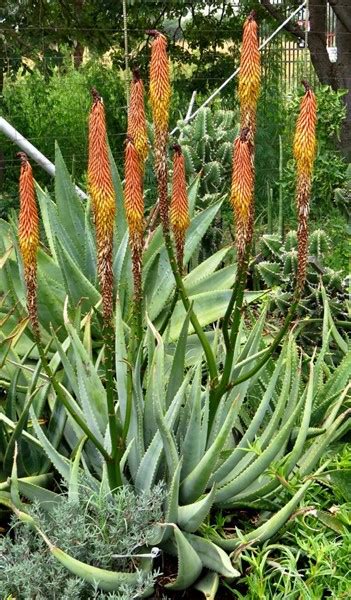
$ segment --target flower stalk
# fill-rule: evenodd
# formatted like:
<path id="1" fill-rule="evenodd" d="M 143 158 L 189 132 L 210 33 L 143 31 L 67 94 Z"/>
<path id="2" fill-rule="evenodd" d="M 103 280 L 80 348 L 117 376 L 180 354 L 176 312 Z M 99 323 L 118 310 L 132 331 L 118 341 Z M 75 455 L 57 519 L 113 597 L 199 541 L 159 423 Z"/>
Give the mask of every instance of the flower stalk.
<path id="1" fill-rule="evenodd" d="M 305 93 L 301 102 L 299 115 L 297 121 L 294 142 L 294 156 L 296 161 L 297 173 L 296 200 L 298 216 L 298 227 L 297 231 L 298 241 L 298 264 L 296 285 L 297 293 L 301 294 L 304 286 L 306 275 L 308 248 L 308 220 L 310 205 L 310 198 L 313 168 L 316 151 L 316 132 L 317 110 L 316 98 L 309 84 L 304 80 Z"/>
<path id="2" fill-rule="evenodd" d="M 238 93 L 240 104 L 240 117 L 241 131 L 238 137 L 234 142 L 233 155 L 233 166 L 231 200 L 235 215 L 236 229 L 236 242 L 239 264 L 243 261 L 246 250 L 251 242 L 253 234 L 254 216 L 254 153 L 254 145 L 255 141 L 257 105 L 260 91 L 261 67 L 258 33 L 258 27 L 254 10 L 253 10 L 244 22 L 240 64 Z"/>
<path id="3" fill-rule="evenodd" d="M 168 136 L 169 110 L 171 94 L 171 90 L 169 68 L 169 62 L 167 52 L 167 42 L 166 37 L 156 30 L 150 30 L 146 32 L 154 38 L 152 43 L 150 67 L 150 99 L 152 110 L 154 130 L 155 171 L 157 180 L 161 221 L 164 231 L 169 231 L 169 213 L 167 183 L 168 178 L 167 173 L 167 148 Z"/>
<path id="4" fill-rule="evenodd" d="M 236 229 L 236 238 L 235 236 L 238 263 L 239 267 L 242 265 L 246 252 L 248 246 L 251 241 L 252 233 L 252 221 L 254 190 L 254 174 L 252 144 L 249 127 L 244 127 L 234 142 L 233 157 L 233 166 L 231 190 L 231 196 L 230 198 L 235 217 Z"/>
<path id="5" fill-rule="evenodd" d="M 134 315 L 136 324 L 137 338 L 138 342 L 141 343 L 142 331 L 142 256 L 143 244 L 144 222 L 144 205 L 142 175 L 142 168 L 137 150 L 133 140 L 130 136 L 127 136 L 125 148 L 125 208 L 127 220 L 129 228 L 129 239 L 132 255 L 132 265 L 134 284 Z"/>
<path id="6" fill-rule="evenodd" d="M 111 170 L 109 161 L 105 113 L 103 100 L 94 87 L 92 93 L 93 101 L 89 119 L 89 150 L 88 173 L 88 187 L 92 202 L 96 233 L 98 268 L 98 274 L 102 298 L 104 321 L 110 323 L 113 313 L 113 277 L 112 266 L 113 232 L 115 213 L 115 195 L 113 187 Z"/>
<path id="7" fill-rule="evenodd" d="M 36 339 L 40 339 L 37 305 L 37 254 L 39 243 L 39 221 L 35 194 L 34 181 L 32 169 L 27 156 L 23 151 L 17 154 L 21 162 L 19 185 L 20 209 L 19 218 L 19 244 L 24 266 L 24 275 L 26 287 L 26 292 L 27 308 L 31 325 Z"/>
<path id="8" fill-rule="evenodd" d="M 240 104 L 240 116 L 241 128 L 249 127 L 252 144 L 256 128 L 256 118 L 257 104 L 260 91 L 260 86 L 261 70 L 258 31 L 258 27 L 255 16 L 255 11 L 251 11 L 244 24 L 240 63 L 239 82 L 238 92 Z"/>
<path id="9" fill-rule="evenodd" d="M 88 172 L 88 187 L 92 202 L 96 234 L 98 271 L 98 276 L 102 298 L 103 314 L 103 336 L 105 345 L 104 360 L 109 428 L 111 443 L 111 459 L 107 464 L 107 470 L 111 490 L 115 490 L 121 484 L 120 461 L 124 445 L 122 427 L 117 416 L 115 408 L 114 365 L 113 292 L 113 233 L 115 214 L 115 195 L 112 180 L 112 176 L 108 153 L 108 148 L 105 113 L 103 102 L 101 97 L 94 87 L 92 93 L 93 101 L 89 118 L 89 149 Z"/>
<path id="10" fill-rule="evenodd" d="M 217 368 L 211 347 L 192 308 L 179 270 L 170 235 L 170 226 L 168 196 L 167 148 L 168 136 L 169 110 L 171 91 L 169 71 L 169 62 L 167 54 L 167 41 L 164 35 L 154 29 L 146 32 L 154 38 L 152 43 L 150 67 L 150 98 L 153 116 L 155 139 L 154 145 L 155 155 L 155 169 L 158 187 L 160 214 L 165 244 L 173 274 L 176 282 L 176 286 L 184 307 L 189 314 L 190 320 L 203 348 L 208 366 L 211 380 L 217 380 Z"/>
<path id="11" fill-rule="evenodd" d="M 190 223 L 187 189 L 185 171 L 185 163 L 181 148 L 179 144 L 174 144 L 173 167 L 172 194 L 170 210 L 170 217 L 171 225 L 175 241 L 178 266 L 180 272 L 183 272 L 185 233 Z"/>
<path id="12" fill-rule="evenodd" d="M 128 113 L 128 123 L 127 134 L 133 141 L 139 160 L 140 165 L 142 172 L 144 169 L 144 164 L 148 154 L 148 146 L 147 129 L 145 113 L 144 98 L 144 86 L 140 76 L 140 72 L 138 68 L 133 68 L 133 79 L 130 88 L 130 101 Z"/>
<path id="13" fill-rule="evenodd" d="M 21 164 L 19 183 L 20 209 L 19 218 L 19 244 L 24 266 L 24 275 L 27 291 L 27 301 L 28 311 L 42 366 L 50 381 L 58 399 L 65 407 L 75 421 L 105 459 L 108 470 L 113 473 L 114 488 L 122 482 L 119 473 L 115 468 L 115 464 L 111 465 L 114 461 L 80 416 L 68 401 L 48 361 L 46 352 L 43 346 L 40 335 L 37 308 L 37 252 L 39 244 L 39 219 L 35 197 L 35 190 L 32 169 L 27 156 L 23 151 L 16 155 L 20 158 Z"/>
<path id="14" fill-rule="evenodd" d="M 255 16 L 255 11 L 251 11 L 244 24 L 240 63 L 239 82 L 240 119 L 241 129 L 239 136 L 235 139 L 233 147 L 233 163 L 230 201 L 234 212 L 236 232 L 235 239 L 237 254 L 238 271 L 232 294 L 223 321 L 222 328 L 226 348 L 230 358 L 230 351 L 232 334 L 229 334 L 229 322 L 235 304 L 236 313 L 241 310 L 238 300 L 244 296 L 240 289 L 245 287 L 248 256 L 253 234 L 254 216 L 254 182 L 255 178 L 254 161 L 254 141 L 256 129 L 256 119 L 257 105 L 260 89 L 261 68 L 258 35 L 258 27 Z M 231 326 L 235 328 L 234 317 Z"/>

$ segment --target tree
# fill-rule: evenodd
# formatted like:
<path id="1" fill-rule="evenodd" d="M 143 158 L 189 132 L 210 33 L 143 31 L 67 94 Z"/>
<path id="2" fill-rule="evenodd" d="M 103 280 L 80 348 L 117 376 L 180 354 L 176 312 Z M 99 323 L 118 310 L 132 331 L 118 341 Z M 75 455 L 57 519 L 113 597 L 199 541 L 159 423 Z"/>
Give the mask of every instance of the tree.
<path id="1" fill-rule="evenodd" d="M 330 85 L 335 90 L 346 89 L 347 93 L 344 97 L 346 109 L 346 118 L 341 129 L 341 149 L 346 158 L 351 159 L 351 0 L 309 0 L 309 10 L 310 30 L 308 34 L 308 45 L 312 62 L 321 83 Z M 336 33 L 337 58 L 336 62 L 331 62 L 326 45 L 328 30 L 328 5 L 336 16 Z M 286 3 L 282 5 L 272 4 L 270 0 L 260 0 L 261 4 L 269 15 L 275 19 L 280 25 L 286 19 L 285 13 Z M 286 31 L 299 40 L 305 40 L 305 31 L 295 22 L 289 22 L 285 27 Z M 291 10 L 298 6 L 299 2 L 295 4 L 288 2 Z"/>

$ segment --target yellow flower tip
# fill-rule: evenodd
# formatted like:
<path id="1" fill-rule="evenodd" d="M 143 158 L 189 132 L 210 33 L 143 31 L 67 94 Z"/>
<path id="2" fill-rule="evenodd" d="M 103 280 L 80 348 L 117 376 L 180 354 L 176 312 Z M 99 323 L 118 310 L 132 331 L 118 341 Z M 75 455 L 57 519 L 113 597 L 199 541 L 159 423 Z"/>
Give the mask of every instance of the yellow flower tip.
<path id="1" fill-rule="evenodd" d="M 240 63 L 239 82 L 238 92 L 241 109 L 241 122 L 242 126 L 255 126 L 255 118 L 256 108 L 260 90 L 261 65 L 259 48 L 258 29 L 254 11 L 252 11 L 244 23 Z"/>
<path id="2" fill-rule="evenodd" d="M 296 161 L 298 174 L 304 174 L 311 177 L 316 151 L 316 133 L 317 111 L 317 103 L 315 95 L 308 83 L 304 81 L 305 93 L 301 101 L 299 115 L 297 121 L 293 148 Z"/>
<path id="3" fill-rule="evenodd" d="M 124 193 L 126 215 L 129 227 L 131 241 L 132 245 L 142 238 L 144 226 L 144 202 L 142 184 L 142 173 L 138 153 L 133 140 L 131 136 L 127 136 L 125 147 L 125 195 Z"/>
<path id="4" fill-rule="evenodd" d="M 20 208 L 19 219 L 19 243 L 25 269 L 36 267 L 36 256 L 39 243 L 39 221 L 36 201 L 33 175 L 31 166 L 25 153 L 21 152 L 16 155 L 20 158 L 21 162 L 19 185 Z"/>
<path id="5" fill-rule="evenodd" d="M 135 147 L 137 151 L 142 169 L 148 154 L 148 148 L 147 129 L 144 102 L 144 88 L 143 83 L 140 77 L 140 72 L 138 68 L 133 69 L 133 78 L 130 90 L 130 103 L 128 113 L 128 126 L 127 133 L 134 141 Z"/>
<path id="6" fill-rule="evenodd" d="M 150 98 L 155 129 L 163 130 L 167 130 L 169 118 L 169 109 L 171 94 L 169 67 L 169 61 L 167 53 L 167 40 L 165 36 L 156 30 L 152 30 L 147 32 L 154 37 L 151 50 L 150 73 Z"/>

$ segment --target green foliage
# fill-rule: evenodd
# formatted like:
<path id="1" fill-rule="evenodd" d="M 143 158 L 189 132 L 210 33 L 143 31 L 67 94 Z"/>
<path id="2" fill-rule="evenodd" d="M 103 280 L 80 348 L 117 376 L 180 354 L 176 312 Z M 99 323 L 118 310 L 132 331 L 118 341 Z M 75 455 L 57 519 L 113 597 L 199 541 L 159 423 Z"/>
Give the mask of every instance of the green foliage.
<path id="1" fill-rule="evenodd" d="M 49 78 L 35 68 L 32 73 L 16 77 L 14 80 L 6 79 L 4 88 L 3 107 L 4 117 L 26 137 L 30 139 L 49 159 L 54 161 L 55 149 L 55 142 L 58 143 L 74 177 L 79 182 L 84 179 L 87 166 L 87 141 L 88 115 L 91 102 L 90 92 L 93 86 L 98 89 L 108 107 L 107 116 L 107 124 L 111 132 L 110 141 L 111 148 L 119 162 L 123 153 L 122 138 L 126 129 L 126 110 L 125 89 L 121 78 L 107 61 L 90 59 L 78 70 L 74 68 L 72 61 L 66 50 L 62 63 L 59 67 L 54 68 Z M 15 151 L 13 145 L 1 136 L 1 144 L 5 157 L 5 170 L 4 189 L 8 189 L 9 184 L 13 181 L 17 181 L 18 169 L 14 156 Z M 51 184 L 49 177 L 44 177 L 42 171 L 37 172 L 40 182 Z M 17 205 L 13 193 L 11 205 Z M 2 205 L 1 212 L 5 211 Z"/>
<path id="2" fill-rule="evenodd" d="M 299 302 L 298 314 L 305 319 L 301 334 L 304 340 L 315 344 L 320 340 L 321 330 L 325 308 L 323 297 L 324 292 L 328 296 L 329 306 L 334 319 L 338 321 L 338 327 L 342 331 L 343 321 L 348 326 L 348 313 L 347 302 L 348 296 L 347 283 L 342 271 L 337 271 L 325 266 L 325 260 L 329 253 L 331 245 L 331 240 L 324 230 L 317 229 L 310 235 L 309 246 L 308 266 L 303 299 Z M 271 293 L 271 306 L 278 314 L 284 314 L 292 301 L 297 270 L 297 234 L 292 230 L 287 233 L 284 243 L 277 234 L 263 235 L 259 244 L 259 253 L 256 262 L 255 269 L 264 284 L 273 289 Z M 344 334 L 346 339 L 348 334 L 345 329 Z"/>
<path id="3" fill-rule="evenodd" d="M 345 216 L 348 221 L 350 220 L 351 216 L 351 164 L 349 164 L 346 170 L 346 179 L 343 187 L 334 189 L 334 197 L 335 203 L 340 210 Z"/>
<path id="4" fill-rule="evenodd" d="M 345 498 L 334 485 L 321 486 L 316 482 L 309 487 L 304 503 L 306 505 L 296 512 L 286 528 L 276 541 L 266 543 L 260 548 L 245 550 L 238 559 L 245 574 L 234 586 L 226 584 L 226 588 L 230 589 L 233 598 L 257 599 L 276 598 L 283 600 L 288 597 L 319 600 L 327 596 L 335 598 L 347 598 L 350 594 L 350 588 L 348 557 L 351 546 L 351 497 Z M 338 447 L 338 452 L 329 467 L 333 472 L 348 477 L 346 469 L 350 466 L 351 451 L 350 443 Z M 321 480 L 323 484 L 327 481 L 327 476 L 323 476 Z"/>
<path id="5" fill-rule="evenodd" d="M 264 333 L 266 305 L 253 321 L 249 308 L 241 308 L 232 321 L 237 328 L 227 382 L 222 390 L 206 375 L 210 365 L 206 345 L 210 345 L 216 375 L 231 356 L 216 323 L 223 317 L 232 293 L 236 269 L 221 266 L 230 249 L 226 247 L 192 270 L 175 287 L 169 256 L 169 243 L 157 228 L 144 254 L 144 326 L 142 344 L 131 361 L 129 356 L 132 333 L 130 276 L 122 188 L 115 165 L 111 162 L 117 198 L 117 210 L 114 270 L 117 290 L 115 320 L 115 375 L 116 419 L 122 424 L 123 436 L 119 466 L 123 483 L 132 485 L 141 498 L 148 498 L 155 485 L 165 483 L 164 520 L 152 528 L 152 536 L 138 542 L 148 548 L 155 545 L 178 558 L 178 570 L 167 586 L 178 591 L 193 585 L 205 567 L 228 579 L 239 576 L 228 555 L 245 542 L 264 542 L 276 534 L 299 505 L 311 482 L 310 476 L 326 449 L 349 429 L 347 384 L 351 355 L 336 328 L 325 293 L 323 299 L 327 320 L 323 329 L 323 348 L 300 370 L 301 357 L 293 333 L 287 337 L 278 356 L 273 355 Z M 110 439 L 104 361 L 106 351 L 101 334 L 100 296 L 96 286 L 95 252 L 89 205 L 85 206 L 76 196 L 61 155 L 57 149 L 56 202 L 38 186 L 37 190 L 47 245 L 38 253 L 39 314 L 46 351 L 40 350 L 40 361 L 26 326 L 21 261 L 18 254 L 15 224 L 2 222 L 2 333 L 1 378 L 8 391 L 0 415 L 0 436 L 3 469 L 0 502 L 15 511 L 21 521 L 30 522 L 57 563 L 88 584 L 95 580 L 102 591 L 121 590 L 126 576 L 95 560 L 105 555 L 101 546 L 96 550 L 86 541 L 80 555 L 72 540 L 83 537 L 72 528 L 70 546 L 57 539 L 40 514 L 37 520 L 27 514 L 20 498 L 27 498 L 54 512 L 62 496 L 46 489 L 58 473 L 68 488 L 68 500 L 79 502 L 81 477 L 87 477 L 90 489 L 103 489 L 107 499 L 111 484 L 106 475 L 113 449 Z M 186 240 L 184 262 L 188 263 L 220 207 L 220 201 L 203 210 L 195 211 L 199 177 L 189 188 L 191 214 L 195 213 Z M 216 532 L 210 526 L 213 507 L 229 510 L 235 515 L 239 508 L 255 508 L 261 517 L 257 527 L 246 524 L 228 537 L 226 527 Z M 331 329 L 343 358 L 337 368 L 329 359 Z M 326 245 L 323 234 L 312 237 L 312 246 L 319 257 Z M 279 241 L 272 236 L 265 243 L 270 252 L 279 253 Z M 188 294 L 192 305 L 171 301 L 176 293 Z M 245 307 L 263 293 L 245 293 Z M 291 252 L 295 242 L 293 235 L 287 237 L 287 252 Z M 135 585 L 138 574 L 128 573 Z M 99 536 L 93 535 L 94 543 L 99 544 Z M 141 568 L 149 573 L 152 564 Z M 191 310 L 196 311 L 198 326 Z"/>
<path id="6" fill-rule="evenodd" d="M 48 507 L 35 502 L 29 510 L 30 514 L 40 525 L 43 532 L 55 545 L 79 560 L 101 568 L 117 571 L 130 571 L 141 565 L 137 558 L 131 559 L 143 545 L 148 543 L 152 536 L 154 524 L 160 520 L 162 515 L 161 508 L 164 493 L 161 486 L 156 487 L 149 493 L 136 496 L 128 487 L 121 488 L 117 494 L 112 496 L 102 489 L 92 488 L 90 481 L 82 479 L 78 487 L 80 500 L 70 499 L 63 495 L 58 497 L 59 501 Z M 12 536 L 2 537 L 0 541 L 0 594 L 2 599 L 10 595 L 25 600 L 35 598 L 41 599 L 58 598 L 70 600 L 74 598 L 103 598 L 127 600 L 135 596 L 140 597 L 153 583 L 154 575 L 144 575 L 140 572 L 139 582 L 133 586 L 123 585 L 118 594 L 99 591 L 96 587 L 71 574 L 52 556 L 48 553 L 45 542 L 30 525 L 22 523 L 14 517 L 11 527 Z M 121 559 L 114 555 L 122 555 Z"/>
<path id="7" fill-rule="evenodd" d="M 330 251 L 331 241 L 328 235 L 322 230 L 316 228 L 310 236 L 308 266 L 306 284 L 306 292 L 299 308 L 302 314 L 306 313 L 311 317 L 319 317 L 323 309 L 321 298 L 321 283 L 323 284 L 335 314 L 339 318 L 343 315 L 343 302 L 346 298 L 342 291 L 342 282 L 343 274 L 324 266 L 325 255 Z M 291 301 L 297 269 L 297 233 L 292 230 L 287 233 L 284 243 L 276 233 L 262 236 L 259 247 L 259 258 L 264 259 L 257 263 L 256 267 L 265 284 L 270 287 L 279 286 L 283 304 Z M 279 297 L 274 300 L 278 307 L 282 308 Z"/>

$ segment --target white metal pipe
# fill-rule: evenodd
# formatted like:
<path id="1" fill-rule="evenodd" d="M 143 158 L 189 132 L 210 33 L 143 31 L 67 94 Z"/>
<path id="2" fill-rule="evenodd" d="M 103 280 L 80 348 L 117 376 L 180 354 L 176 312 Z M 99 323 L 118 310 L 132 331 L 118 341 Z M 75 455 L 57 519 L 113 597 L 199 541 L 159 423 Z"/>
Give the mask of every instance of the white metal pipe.
<path id="1" fill-rule="evenodd" d="M 0 117 L 0 131 L 9 139 L 13 142 L 30 157 L 50 175 L 54 177 L 55 175 L 55 165 L 48 159 L 30 142 L 22 135 L 9 123 L 2 117 Z M 88 198 L 87 194 L 77 186 L 74 187 L 79 197 L 85 200 Z"/>
<path id="2" fill-rule="evenodd" d="M 212 102 L 212 101 L 228 84 L 239 72 L 240 68 L 238 67 L 215 91 L 211 94 L 195 112 L 187 117 L 186 122 L 188 122 L 194 118 L 199 112 L 203 108 Z M 290 14 L 268 38 L 260 45 L 259 50 L 261 50 L 269 44 L 269 43 L 285 26 L 306 4 L 306 0 L 294 11 L 294 12 Z M 172 131 L 171 134 L 172 136 L 179 128 L 177 125 Z"/>

